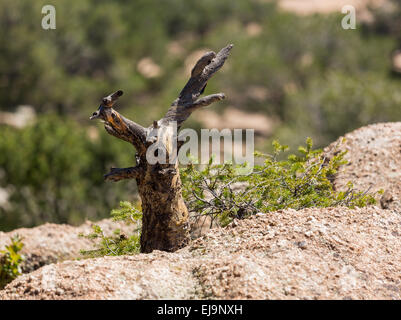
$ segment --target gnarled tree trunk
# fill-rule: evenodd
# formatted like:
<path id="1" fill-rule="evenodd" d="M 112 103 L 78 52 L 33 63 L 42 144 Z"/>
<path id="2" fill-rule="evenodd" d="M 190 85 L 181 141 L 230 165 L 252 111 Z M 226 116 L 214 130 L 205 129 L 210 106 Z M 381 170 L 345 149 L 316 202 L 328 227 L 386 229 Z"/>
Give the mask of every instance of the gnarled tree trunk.
<path id="1" fill-rule="evenodd" d="M 145 128 L 122 116 L 112 108 L 116 100 L 124 93 L 120 90 L 102 99 L 102 103 L 97 111 L 92 114 L 91 119 L 103 119 L 106 132 L 130 143 L 136 148 L 136 154 L 137 166 L 128 168 L 111 168 L 110 172 L 104 176 L 106 180 L 117 181 L 124 179 L 136 179 L 142 204 L 143 220 L 142 224 L 141 247 L 141 252 L 149 252 L 153 250 L 174 251 L 186 245 L 189 240 L 189 221 L 188 212 L 182 196 L 181 181 L 177 162 L 171 148 L 171 141 L 178 138 L 171 131 L 165 130 L 172 122 L 176 123 L 178 130 L 195 109 L 200 107 L 207 106 L 214 102 L 225 98 L 223 93 L 208 95 L 200 99 L 209 78 L 222 67 L 230 52 L 232 45 L 228 45 L 217 54 L 213 52 L 208 52 L 201 57 L 192 70 L 190 78 L 178 97 L 173 103 L 163 118 L 154 122 L 152 126 Z M 156 143 L 162 144 L 166 153 L 167 159 L 175 159 L 166 163 L 154 163 L 148 159 L 149 148 Z"/>

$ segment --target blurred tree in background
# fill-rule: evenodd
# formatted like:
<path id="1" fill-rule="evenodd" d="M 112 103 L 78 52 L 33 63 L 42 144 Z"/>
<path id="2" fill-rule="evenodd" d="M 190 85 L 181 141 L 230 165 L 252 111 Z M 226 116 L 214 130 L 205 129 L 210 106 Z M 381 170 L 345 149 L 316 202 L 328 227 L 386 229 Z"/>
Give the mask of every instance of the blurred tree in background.
<path id="1" fill-rule="evenodd" d="M 274 131 L 258 149 L 266 150 L 274 137 L 294 148 L 310 135 L 318 146 L 323 146 L 350 130 L 373 122 L 401 120 L 399 78 L 391 74 L 391 52 L 400 47 L 400 20 L 401 6 L 399 1 L 390 0 L 393 6 L 372 10 L 372 22 L 359 22 L 357 30 L 342 30 L 340 13 L 302 16 L 279 10 L 273 1 L 249 0 L 205 0 L 199 1 L 177 0 L 83 0 L 79 1 L 7 0 L 0 2 L 0 112 L 14 112 L 19 105 L 32 105 L 38 116 L 34 124 L 18 129 L 0 123 L 0 188 L 8 193 L 8 203 L 0 206 L 0 230 L 33 225 L 46 221 L 78 223 L 85 218 L 95 219 L 106 216 L 120 200 L 132 200 L 135 187 L 124 182 L 112 185 L 103 182 L 102 174 L 111 166 L 131 166 L 133 161 L 133 151 L 128 144 L 117 142 L 89 123 L 88 118 L 105 94 L 121 88 L 126 92 L 118 107 L 122 113 L 144 125 L 161 116 L 179 92 L 190 71 L 191 60 L 201 56 L 200 50 L 220 48 L 230 42 L 236 44 L 227 66 L 205 92 L 227 92 L 228 99 L 212 110 L 218 113 L 228 106 L 247 112 L 259 112 L 274 120 Z M 41 7 L 50 3 L 56 7 L 57 30 L 41 29 Z M 200 127 L 193 119 L 186 125 Z"/>
<path id="2" fill-rule="evenodd" d="M 107 184 L 103 181 L 102 173 L 116 161 L 129 167 L 134 161 L 134 153 L 132 149 L 127 150 L 124 143 L 108 143 L 106 134 L 88 131 L 73 121 L 62 119 L 53 115 L 47 115 L 39 118 L 35 125 L 28 126 L 22 130 L 4 126 L 0 132 L 0 185 L 5 186 L 9 195 L 8 204 L 0 208 L 0 224 L 2 231 L 18 226 L 33 226 L 44 222 L 73 223 L 79 223 L 84 218 L 95 219 L 108 216 L 108 208 L 113 208 L 120 199 L 132 199 L 135 188 L 132 183 L 126 182 L 117 185 Z"/>

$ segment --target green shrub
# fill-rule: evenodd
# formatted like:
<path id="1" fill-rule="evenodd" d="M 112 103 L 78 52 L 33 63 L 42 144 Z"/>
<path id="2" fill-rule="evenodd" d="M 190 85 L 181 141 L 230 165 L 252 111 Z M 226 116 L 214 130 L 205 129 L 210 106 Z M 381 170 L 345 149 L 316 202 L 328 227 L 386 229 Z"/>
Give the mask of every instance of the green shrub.
<path id="1" fill-rule="evenodd" d="M 305 146 L 298 149 L 300 155 L 290 154 L 286 160 L 278 160 L 279 154 L 287 150 L 287 146 L 280 145 L 276 140 L 273 144 L 274 150 L 274 155 L 255 153 L 259 158 L 263 159 L 263 163 L 255 166 L 253 172 L 246 174 L 238 174 L 238 170 L 247 165 L 235 165 L 228 163 L 214 166 L 211 162 L 203 169 L 198 169 L 193 165 L 189 165 L 181 171 L 183 184 L 183 194 L 190 211 L 196 212 L 200 215 L 208 215 L 215 221 L 225 225 L 235 218 L 243 218 L 259 212 L 266 213 L 273 211 L 289 208 L 298 210 L 311 207 L 327 207 L 334 206 L 361 207 L 375 202 L 374 197 L 366 193 L 354 191 L 351 183 L 347 191 L 343 192 L 334 191 L 330 179 L 337 171 L 340 166 L 347 162 L 343 159 L 345 152 L 340 152 L 331 159 L 326 159 L 323 155 L 321 150 L 312 150 L 312 140 L 308 138 Z"/>
<path id="2" fill-rule="evenodd" d="M 134 254 L 140 252 L 140 236 L 142 213 L 131 203 L 127 201 L 122 201 L 120 204 L 120 208 L 111 210 L 111 215 L 114 221 L 120 220 L 129 223 L 135 223 L 138 227 L 134 234 L 128 236 L 121 233 L 119 229 L 115 229 L 113 236 L 106 236 L 100 226 L 96 225 L 93 226 L 93 232 L 87 235 L 81 234 L 81 236 L 91 240 L 94 242 L 95 249 L 89 250 L 81 250 L 81 254 L 86 258 L 91 258 L 105 256 L 115 256 L 129 254 Z"/>
<path id="3" fill-rule="evenodd" d="M 0 250 L 0 289 L 4 288 L 7 284 L 22 274 L 21 264 L 25 259 L 24 255 L 19 253 L 23 247 L 22 239 L 17 235 L 11 238 L 11 244 L 5 246 L 5 250 Z"/>

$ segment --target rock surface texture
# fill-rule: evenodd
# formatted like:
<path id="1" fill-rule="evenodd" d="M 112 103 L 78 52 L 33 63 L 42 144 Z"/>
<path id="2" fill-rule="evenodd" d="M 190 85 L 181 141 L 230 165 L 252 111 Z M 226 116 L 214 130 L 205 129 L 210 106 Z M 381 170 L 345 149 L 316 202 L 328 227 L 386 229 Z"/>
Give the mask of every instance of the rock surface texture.
<path id="1" fill-rule="evenodd" d="M 30 272 L 50 263 L 73 259 L 80 257 L 80 249 L 86 250 L 93 249 L 93 243 L 89 240 L 79 236 L 80 233 L 87 234 L 92 233 L 92 222 L 88 221 L 80 226 L 76 227 L 64 224 L 57 224 L 47 223 L 37 227 L 31 228 L 22 228 L 14 230 L 10 232 L 0 232 L 0 250 L 10 243 L 10 238 L 18 234 L 23 240 L 24 246 L 21 253 L 25 256 L 26 260 L 22 265 L 23 273 Z M 136 227 L 133 225 L 128 225 L 122 222 L 115 222 L 110 219 L 105 219 L 95 223 L 101 227 L 106 235 L 111 235 L 115 229 L 120 229 L 123 234 L 131 234 Z"/>
<path id="2" fill-rule="evenodd" d="M 375 192 L 381 189 L 385 192 L 377 197 L 382 208 L 394 209 L 401 213 L 401 122 L 394 123 L 382 123 L 370 125 L 356 130 L 341 137 L 335 142 L 328 146 L 325 150 L 329 156 L 336 146 L 341 150 L 347 150 L 348 152 L 345 158 L 349 163 L 341 168 L 334 181 L 335 188 L 339 190 L 347 190 L 347 182 L 351 181 L 357 190 L 364 191 Z M 340 142 L 345 138 L 345 143 Z"/>
<path id="3" fill-rule="evenodd" d="M 371 207 L 362 209 L 330 208 L 322 209 L 286 210 L 235 222 L 225 229 L 215 228 L 206 235 L 192 242 L 189 246 L 174 253 L 155 251 L 150 254 L 140 254 L 133 256 L 109 257 L 51 264 L 16 279 L 0 292 L 0 299 L 189 299 L 193 298 L 226 299 L 401 299 L 401 216 L 394 211 Z"/>
<path id="4" fill-rule="evenodd" d="M 349 151 L 346 157 L 350 162 L 333 178 L 336 189 L 344 189 L 351 180 L 357 189 L 375 191 L 382 188 L 386 190 L 377 206 L 353 209 L 341 208 L 312 208 L 296 211 L 291 209 L 257 215 L 245 220 L 235 220 L 227 228 L 214 228 L 200 238 L 192 240 L 188 246 L 173 253 L 154 251 L 150 254 L 67 261 L 47 265 L 17 278 L 0 291 L 0 299 L 401 299 L 401 212 L 400 208 L 401 190 L 401 123 L 388 123 L 367 126 L 345 135 L 347 141 L 339 147 Z M 42 259 L 48 255 L 58 261 L 74 257 L 87 240 L 76 238 L 77 228 L 47 224 L 33 229 L 14 230 L 29 239 L 24 250 L 27 254 L 36 255 Z M 329 157 L 337 141 L 324 150 Z M 0 234 L 0 246 L 10 234 Z"/>

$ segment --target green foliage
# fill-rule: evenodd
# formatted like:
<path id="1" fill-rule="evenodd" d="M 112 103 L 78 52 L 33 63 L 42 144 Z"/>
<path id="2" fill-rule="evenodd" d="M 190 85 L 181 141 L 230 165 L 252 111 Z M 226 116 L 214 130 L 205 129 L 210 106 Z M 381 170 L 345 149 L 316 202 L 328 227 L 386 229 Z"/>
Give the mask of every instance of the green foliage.
<path id="1" fill-rule="evenodd" d="M 203 35 L 227 21 L 234 19 L 245 22 L 255 18 L 260 20 L 267 15 L 272 5 L 261 4 L 255 1 L 239 1 L 234 3 L 229 0 L 212 1 L 160 0 L 113 1 L 93 0 L 83 0 L 79 2 L 55 1 L 54 5 L 57 11 L 57 28 L 48 32 L 39 27 L 42 17 L 41 8 L 49 2 L 42 0 L 7 0 L 0 3 L 0 67 L 2 74 L 0 85 L 0 108 L 11 108 L 20 104 L 32 104 L 40 111 L 57 110 L 62 113 L 76 112 L 85 118 L 92 109 L 95 101 L 114 88 L 124 88 L 126 92 L 132 95 L 130 101 L 135 103 L 133 98 L 141 94 L 154 94 L 168 78 L 171 70 L 177 71 L 181 66 L 174 55 L 166 55 L 167 47 L 171 41 L 189 33 Z M 145 56 L 151 56 L 166 71 L 158 79 L 148 79 L 136 71 L 138 62 Z M 188 48 L 193 49 L 194 44 L 192 40 Z"/>
<path id="2" fill-rule="evenodd" d="M 11 127 L 5 127 L 0 130 L 0 187 L 5 188 L 9 193 L 8 206 L 0 206 L 0 221 L 1 229 L 5 230 L 25 226 L 32 226 L 46 222 L 69 223 L 76 224 L 82 222 L 85 218 L 94 219 L 106 216 L 108 212 L 120 198 L 129 198 L 134 189 L 129 190 L 128 185 L 133 187 L 133 183 L 112 184 L 104 183 L 103 174 L 107 172 L 112 165 L 129 166 L 134 162 L 133 149 L 103 132 L 92 127 L 92 131 L 100 135 L 96 138 L 90 138 L 87 129 L 81 127 L 75 122 L 55 116 L 42 116 L 35 124 L 19 130 Z"/>
<path id="3" fill-rule="evenodd" d="M 116 221 L 125 221 L 130 220 L 135 223 L 136 223 L 142 219 L 142 212 L 136 208 L 133 204 L 127 201 L 121 201 L 119 205 L 120 207 L 111 211 L 111 215 L 113 220 Z"/>
<path id="4" fill-rule="evenodd" d="M 318 145 L 325 145 L 327 141 L 332 141 L 343 134 L 370 123 L 383 122 L 393 119 L 401 119 L 401 93 L 398 89 L 400 85 L 397 80 L 389 80 L 374 73 L 367 73 L 362 77 L 355 77 L 343 72 L 334 71 L 327 74 L 324 79 L 325 86 L 321 85 L 322 79 L 312 80 L 305 90 L 292 93 L 288 95 L 288 101 L 293 107 L 285 111 L 284 120 L 292 125 L 278 129 L 277 135 L 286 140 L 290 139 L 295 143 L 301 143 L 298 132 L 304 132 L 316 138 Z"/>
<path id="5" fill-rule="evenodd" d="M 75 118 L 86 119 L 102 96 L 112 90 L 123 88 L 126 94 L 119 104 L 122 108 L 130 106 L 127 112 L 139 122 L 151 123 L 154 118 L 162 114 L 175 98 L 187 79 L 188 73 L 182 70 L 183 60 L 197 49 L 203 48 L 217 49 L 230 42 L 236 45 L 229 62 L 231 68 L 225 68 L 207 88 L 211 92 L 218 89 L 229 93 L 230 104 L 245 110 L 258 110 L 282 120 L 285 114 L 300 112 L 288 98 L 292 91 L 307 92 L 311 83 L 320 83 L 333 69 L 356 79 L 361 79 L 367 72 L 379 77 L 384 87 L 389 80 L 390 62 L 387 58 L 398 42 L 393 32 L 378 32 L 358 26 L 356 30 L 348 31 L 341 28 L 342 14 L 300 16 L 277 9 L 274 2 L 246 0 L 233 1 L 229 0 L 212 1 L 162 0 L 113 1 L 85 0 L 75 3 L 57 0 L 57 30 L 44 31 L 38 25 L 42 17 L 41 9 L 46 0 L 7 0 L 0 3 L 0 69 L 2 73 L 0 84 L 0 109 L 12 109 L 21 104 L 32 104 L 39 113 L 50 110 L 66 114 L 73 114 Z M 148 79 L 138 72 L 138 62 L 145 57 L 151 58 L 163 71 L 159 77 Z M 386 14 L 374 24 L 379 30 L 384 20 L 396 31 L 399 24 L 398 9 L 390 14 Z M 382 93 L 374 110 L 369 109 L 371 119 L 390 98 Z M 285 121 L 284 128 L 290 128 L 303 123 L 294 117 L 291 123 Z M 259 25 L 260 31 L 251 36 L 248 28 L 250 24 Z M 353 124 L 349 119 L 340 130 L 348 130 Z M 260 95 L 253 95 L 255 86 L 265 92 Z M 396 117 L 386 114 L 383 118 L 389 122 Z M 324 101 L 317 99 L 314 103 L 320 107 L 324 106 Z M 373 90 L 376 84 L 369 82 L 368 87 Z M 330 142 L 325 139 L 319 145 Z M 308 107 L 306 100 L 302 107 Z"/>
<path id="6" fill-rule="evenodd" d="M 89 250 L 81 250 L 81 254 L 86 258 L 90 258 L 106 256 L 115 256 L 139 253 L 140 249 L 140 236 L 142 213 L 131 203 L 127 201 L 120 201 L 120 208 L 111 210 L 112 219 L 116 221 L 120 220 L 135 224 L 138 226 L 135 234 L 128 236 L 121 233 L 119 229 L 115 230 L 112 236 L 106 236 L 101 227 L 97 225 L 93 225 L 93 233 L 86 235 L 81 234 L 81 236 L 91 240 L 94 242 L 95 249 Z"/>
<path id="7" fill-rule="evenodd" d="M 25 259 L 24 255 L 19 253 L 24 245 L 21 238 L 17 235 L 11 238 L 11 244 L 5 246 L 5 250 L 0 250 L 0 290 L 7 284 L 22 274 L 21 264 Z"/>
<path id="8" fill-rule="evenodd" d="M 337 171 L 340 166 L 347 162 L 343 159 L 345 152 L 340 152 L 330 159 L 324 157 L 321 150 L 312 150 L 312 139 L 308 138 L 306 142 L 306 146 L 298 148 L 298 155 L 292 154 L 288 156 L 286 160 L 278 160 L 278 156 L 289 148 L 281 145 L 275 140 L 273 144 L 274 150 L 273 155 L 256 153 L 257 157 L 263 160 L 262 164 L 256 165 L 251 173 L 245 174 L 238 174 L 238 169 L 246 166 L 227 163 L 219 165 L 208 164 L 204 169 L 198 169 L 193 165 L 189 165 L 181 171 L 183 184 L 183 194 L 190 211 L 194 211 L 202 215 L 208 215 L 224 226 L 234 218 L 243 218 L 259 212 L 265 213 L 288 208 L 292 208 L 297 210 L 310 207 L 329 207 L 333 206 L 362 207 L 375 202 L 374 197 L 366 193 L 354 191 L 351 183 L 347 191 L 341 192 L 334 191 L 330 179 Z"/>

